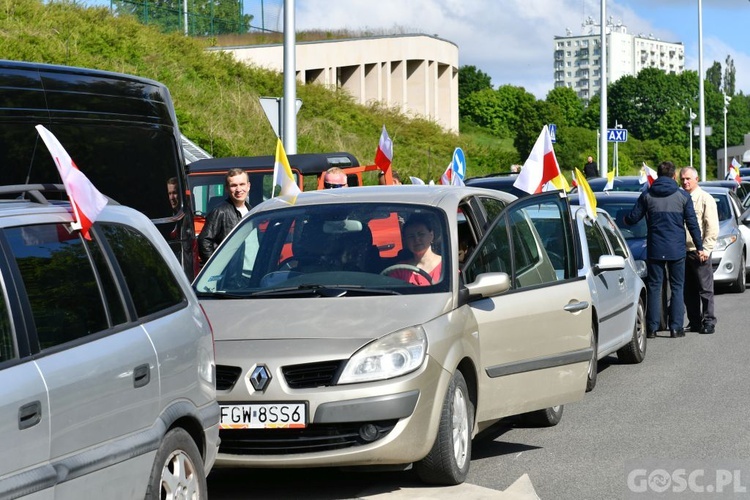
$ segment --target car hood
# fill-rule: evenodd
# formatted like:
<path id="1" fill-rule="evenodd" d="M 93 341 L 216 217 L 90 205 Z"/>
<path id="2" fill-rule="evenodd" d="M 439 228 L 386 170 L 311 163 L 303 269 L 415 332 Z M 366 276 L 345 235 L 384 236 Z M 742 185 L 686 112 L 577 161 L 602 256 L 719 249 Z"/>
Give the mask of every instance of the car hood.
<path id="1" fill-rule="evenodd" d="M 414 295 L 289 299 L 202 299 L 201 303 L 212 325 L 216 342 L 243 340 L 335 339 L 362 339 L 368 341 L 409 326 L 425 323 L 449 311 L 452 304 L 450 292 Z"/>

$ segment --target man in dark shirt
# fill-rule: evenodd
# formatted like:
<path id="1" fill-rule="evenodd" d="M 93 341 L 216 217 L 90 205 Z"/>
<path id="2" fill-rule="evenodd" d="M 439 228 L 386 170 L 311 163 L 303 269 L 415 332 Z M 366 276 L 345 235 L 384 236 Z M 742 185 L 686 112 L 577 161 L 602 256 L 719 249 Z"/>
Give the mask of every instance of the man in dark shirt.
<path id="1" fill-rule="evenodd" d="M 232 168 L 227 172 L 225 180 L 225 188 L 228 194 L 227 198 L 207 215 L 205 223 L 198 238 L 198 245 L 201 262 L 205 263 L 224 239 L 245 214 L 252 208 L 247 200 L 250 188 L 249 175 L 241 168 Z"/>
<path id="2" fill-rule="evenodd" d="M 690 195 L 679 188 L 675 180 L 675 167 L 672 162 L 664 161 L 657 168 L 657 178 L 647 191 L 642 193 L 631 211 L 624 219 L 625 224 L 633 225 L 645 216 L 647 224 L 647 284 L 648 294 L 647 317 L 647 338 L 653 338 L 659 326 L 661 309 L 661 292 L 666 271 L 669 278 L 671 293 L 669 308 L 670 337 L 684 337 L 684 291 L 686 244 L 686 226 L 695 244 L 698 254 L 704 255 L 701 232 Z"/>
<path id="3" fill-rule="evenodd" d="M 583 172 L 586 178 L 589 179 L 599 177 L 599 171 L 597 165 L 594 161 L 592 156 L 587 156 L 587 162 L 583 168 Z"/>

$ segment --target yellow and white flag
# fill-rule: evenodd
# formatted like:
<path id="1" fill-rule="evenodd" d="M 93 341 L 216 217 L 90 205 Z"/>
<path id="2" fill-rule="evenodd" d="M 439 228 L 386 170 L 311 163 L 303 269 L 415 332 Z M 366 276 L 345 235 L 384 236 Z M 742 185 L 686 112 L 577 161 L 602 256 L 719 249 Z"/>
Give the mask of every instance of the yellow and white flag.
<path id="1" fill-rule="evenodd" d="M 578 184 L 578 189 L 579 205 L 584 207 L 588 216 L 592 219 L 596 219 L 596 198 L 591 188 L 586 179 L 585 175 L 577 168 L 575 170 L 576 179 Z"/>
<path id="2" fill-rule="evenodd" d="M 277 142 L 275 157 L 273 181 L 273 192 L 276 186 L 281 186 L 279 196 L 290 196 L 295 198 L 301 192 L 299 187 L 296 182 L 283 146 L 280 137 Z"/>
<path id="3" fill-rule="evenodd" d="M 613 185 L 615 173 L 614 170 L 610 170 L 607 174 L 607 182 L 604 188 L 603 187 L 603 191 L 606 191 L 613 190 Z"/>

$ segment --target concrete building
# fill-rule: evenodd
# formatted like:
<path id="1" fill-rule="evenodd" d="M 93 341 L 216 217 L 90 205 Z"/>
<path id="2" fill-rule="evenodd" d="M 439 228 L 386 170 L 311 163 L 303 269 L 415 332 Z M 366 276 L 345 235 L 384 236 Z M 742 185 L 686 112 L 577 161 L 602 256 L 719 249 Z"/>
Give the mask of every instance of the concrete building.
<path id="1" fill-rule="evenodd" d="M 458 108 L 458 47 L 450 42 L 431 35 L 411 35 L 384 36 L 354 39 L 330 40 L 315 42 L 300 42 L 296 44 L 296 58 L 297 80 L 302 84 L 316 83 L 344 89 L 360 104 L 380 103 L 414 117 L 422 117 L 436 122 L 447 131 L 458 132 L 459 125 Z M 252 46 L 222 47 L 212 49 L 231 52 L 238 61 L 276 71 L 283 72 L 283 44 Z"/>
<path id="2" fill-rule="evenodd" d="M 606 26 L 607 60 L 607 82 L 611 83 L 626 75 L 636 76 L 642 69 L 652 67 L 670 73 L 678 74 L 685 70 L 684 47 L 681 42 L 674 43 L 661 41 L 650 35 L 632 35 L 627 33 L 627 28 L 621 23 L 614 23 L 611 18 Z M 569 30 L 567 35 L 554 37 L 554 87 L 570 87 L 586 102 L 601 90 L 601 27 L 590 17 L 582 25 L 586 34 L 575 36 Z"/>

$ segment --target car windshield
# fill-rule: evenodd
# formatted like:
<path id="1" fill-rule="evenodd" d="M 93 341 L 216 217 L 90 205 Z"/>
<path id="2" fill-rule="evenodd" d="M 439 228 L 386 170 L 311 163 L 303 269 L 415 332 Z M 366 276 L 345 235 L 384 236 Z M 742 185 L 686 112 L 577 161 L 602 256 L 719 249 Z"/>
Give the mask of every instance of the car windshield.
<path id="1" fill-rule="evenodd" d="M 343 204 L 291 207 L 249 215 L 223 244 L 197 278 L 194 286 L 199 296 L 248 297 L 274 297 L 349 296 L 445 292 L 450 289 L 450 237 L 445 213 L 430 206 L 377 203 L 347 203 Z"/>
<path id="2" fill-rule="evenodd" d="M 725 195 L 717 193 L 711 193 L 714 198 L 716 202 L 718 215 L 720 221 L 724 221 L 732 218 L 732 211 L 730 206 L 729 197 Z"/>
<path id="3" fill-rule="evenodd" d="M 647 235 L 647 229 L 646 220 L 644 217 L 634 225 L 627 225 L 623 219 L 633 208 L 634 202 L 623 202 L 619 203 L 613 202 L 604 202 L 598 198 L 597 203 L 597 207 L 604 209 L 615 222 L 626 240 L 641 239 L 645 239 Z"/>

